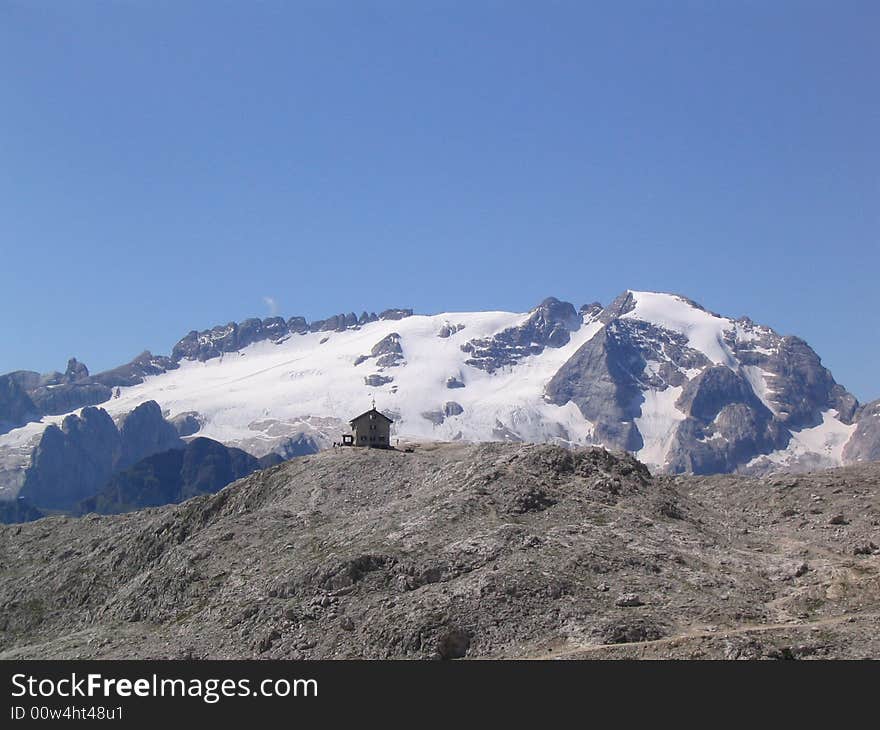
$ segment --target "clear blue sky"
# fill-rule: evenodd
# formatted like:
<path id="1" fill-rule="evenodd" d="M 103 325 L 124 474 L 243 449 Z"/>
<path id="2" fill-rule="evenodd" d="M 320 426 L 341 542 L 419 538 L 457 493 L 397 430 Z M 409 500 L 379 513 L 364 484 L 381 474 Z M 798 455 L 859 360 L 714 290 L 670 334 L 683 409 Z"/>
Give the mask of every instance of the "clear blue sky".
<path id="1" fill-rule="evenodd" d="M 73 354 L 97 371 L 126 361 L 145 348 L 165 354 L 187 330 L 271 313 L 264 297 L 274 298 L 281 314 L 318 318 L 341 312 L 409 305 L 422 312 L 487 309 L 527 310 L 549 294 L 574 302 L 608 301 L 625 288 L 679 291 L 726 315 L 743 315 L 808 340 L 841 382 L 863 400 L 880 397 L 880 133 L 880 3 L 839 0 L 434 2 L 248 2 L 0 0 L 0 369 L 61 369 Z"/>

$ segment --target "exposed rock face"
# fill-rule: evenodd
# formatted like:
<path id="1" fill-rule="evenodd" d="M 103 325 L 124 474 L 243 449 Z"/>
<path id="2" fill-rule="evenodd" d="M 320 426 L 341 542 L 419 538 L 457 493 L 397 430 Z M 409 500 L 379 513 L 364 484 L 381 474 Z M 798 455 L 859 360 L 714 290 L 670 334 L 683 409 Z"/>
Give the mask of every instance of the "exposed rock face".
<path id="1" fill-rule="evenodd" d="M 464 412 L 464 408 L 458 403 L 454 401 L 448 401 L 440 409 L 424 412 L 421 414 L 423 418 L 430 421 L 436 425 L 440 425 L 449 417 L 460 415 Z"/>
<path id="2" fill-rule="evenodd" d="M 68 362 L 66 371 L 64 377 L 66 381 L 72 383 L 89 379 L 89 371 L 85 364 L 80 362 L 75 358 L 71 358 Z"/>
<path id="3" fill-rule="evenodd" d="M 0 529 L 0 555 L 17 556 L 16 570 L 0 572 L 3 659 L 124 658 L 298 659 L 361 658 L 877 658 L 880 654 L 880 566 L 874 551 L 880 519 L 880 470 L 874 463 L 803 476 L 762 479 L 735 477 L 653 477 L 634 459 L 596 449 L 566 449 L 551 446 L 464 443 L 419 445 L 414 451 L 335 449 L 256 473 L 219 491 L 173 506 L 112 517 L 60 518 Z M 846 523 L 827 528 L 830 517 L 846 514 Z"/>
<path id="4" fill-rule="evenodd" d="M 164 356 L 155 356 L 146 351 L 129 363 L 92 376 L 86 366 L 73 357 L 68 362 L 65 373 L 54 372 L 43 375 L 30 371 L 18 371 L 0 377 L 0 433 L 5 428 L 21 425 L 30 421 L 38 420 L 44 415 L 57 415 L 72 412 L 84 406 L 98 405 L 110 399 L 114 388 L 141 384 L 147 375 L 158 375 L 178 367 L 177 363 Z M 16 384 L 17 390 L 8 385 L 6 377 Z M 18 390 L 23 391 L 27 399 L 23 400 Z"/>
<path id="5" fill-rule="evenodd" d="M 835 411 L 844 424 L 851 423 L 858 402 L 837 383 L 806 343 L 796 337 L 784 337 L 745 318 L 733 322 L 712 314 L 687 298 L 664 295 L 658 322 L 638 316 L 636 293 L 625 292 L 598 315 L 605 327 L 575 353 L 549 381 L 545 393 L 548 400 L 560 406 L 573 401 L 593 427 L 593 440 L 611 447 L 638 452 L 646 444 L 639 423 L 661 399 L 668 409 L 672 403 L 681 419 L 666 436 L 664 469 L 671 472 L 692 471 L 699 473 L 730 472 L 744 467 L 751 461 L 788 445 L 792 431 L 821 425 L 824 412 Z M 696 328 L 704 339 L 707 331 L 718 331 L 717 339 L 702 340 L 707 352 L 715 353 L 715 363 L 691 343 L 687 328 Z M 663 316 L 682 317 L 679 331 L 663 325 Z"/>
<path id="6" fill-rule="evenodd" d="M 190 332 L 176 344 L 172 350 L 172 360 L 177 362 L 183 359 L 205 361 L 229 352 L 235 352 L 257 342 L 269 340 L 278 342 L 290 334 L 303 334 L 310 331 L 327 331 L 335 329 L 345 329 L 346 317 L 353 318 L 353 314 L 347 316 L 343 315 L 309 324 L 304 317 L 295 316 L 286 321 L 279 316 L 264 319 L 250 318 L 240 323 L 232 322 L 199 332 L 194 330 Z"/>
<path id="7" fill-rule="evenodd" d="M 600 318 L 603 323 L 607 324 L 622 317 L 634 310 L 636 306 L 636 302 L 634 294 L 630 291 L 626 291 L 613 300 L 609 305 L 600 312 Z"/>
<path id="8" fill-rule="evenodd" d="M 313 321 L 309 326 L 310 332 L 344 331 L 349 328 L 357 327 L 357 316 L 353 313 L 335 315 L 327 319 Z"/>
<path id="9" fill-rule="evenodd" d="M 395 332 L 388 335 L 380 341 L 371 349 L 371 357 L 379 357 L 383 355 L 402 355 L 403 351 L 400 342 L 400 335 Z"/>
<path id="10" fill-rule="evenodd" d="M 386 309 L 377 316 L 381 320 L 399 320 L 413 315 L 413 309 Z"/>
<path id="11" fill-rule="evenodd" d="M 84 381 L 63 383 L 38 387 L 29 393 L 31 399 L 41 414 L 57 415 L 71 412 L 83 406 L 97 405 L 104 402 L 110 398 L 112 393 L 110 388 L 98 382 Z"/>
<path id="12" fill-rule="evenodd" d="M 367 386 L 378 387 L 393 382 L 393 377 L 379 374 L 372 374 L 365 377 L 364 381 Z"/>
<path id="13" fill-rule="evenodd" d="M 125 468 L 146 456 L 171 449 L 181 449 L 184 445 L 174 425 L 165 420 L 156 401 L 148 401 L 139 405 L 122 419 L 119 425 L 119 429 L 122 445 L 122 452 L 119 460 L 114 466 L 115 470 Z"/>
<path id="14" fill-rule="evenodd" d="M 449 376 L 446 381 L 446 388 L 451 389 L 464 388 L 465 384 L 458 377 L 454 376 Z"/>
<path id="15" fill-rule="evenodd" d="M 216 327 L 200 332 L 194 330 L 190 332 L 175 345 L 172 350 L 172 358 L 176 361 L 184 359 L 204 361 L 218 356 L 225 352 L 232 352 L 241 347 L 239 340 L 239 327 L 237 323 L 231 322 L 226 325 Z"/>
<path id="16" fill-rule="evenodd" d="M 289 334 L 289 327 L 282 317 L 275 316 L 262 320 L 262 333 L 266 339 L 277 340 Z"/>
<path id="17" fill-rule="evenodd" d="M 169 420 L 176 431 L 178 436 L 182 438 L 195 434 L 201 429 L 202 425 L 198 412 L 191 411 L 178 414 Z"/>
<path id="18" fill-rule="evenodd" d="M 26 395 L 32 405 L 28 407 L 18 394 L 16 404 L 18 419 L 15 425 L 37 420 L 44 415 L 57 415 L 72 412 L 84 406 L 98 405 L 110 399 L 114 388 L 135 385 L 143 382 L 145 376 L 162 374 L 179 366 L 170 357 L 154 356 L 146 350 L 129 363 L 92 376 L 86 365 L 71 357 L 64 373 L 54 372 L 43 375 L 30 371 L 17 371 L 1 378 L 10 378 Z M 12 423 L 9 418 L 4 419 L 4 408 L 12 408 L 13 391 L 0 379 L 0 430 L 5 420 Z"/>
<path id="19" fill-rule="evenodd" d="M 582 305 L 578 311 L 583 318 L 590 318 L 592 319 L 597 318 L 601 315 L 603 308 L 600 302 L 592 302 L 594 303 Z"/>
<path id="20" fill-rule="evenodd" d="M 461 350 L 472 355 L 465 363 L 491 373 L 502 367 L 513 365 L 525 356 L 540 354 L 547 347 L 561 347 L 570 341 L 570 332 L 578 329 L 581 324 L 581 319 L 571 304 L 551 297 L 544 300 L 530 315 L 522 325 L 509 328 L 490 338 L 472 340 L 461 346 Z"/>
<path id="21" fill-rule="evenodd" d="M 142 383 L 146 376 L 159 375 L 179 367 L 178 363 L 166 356 L 154 356 L 150 351 L 144 351 L 129 363 L 93 376 L 94 381 L 111 388 L 132 386 Z"/>
<path id="22" fill-rule="evenodd" d="M 768 418 L 772 416 L 767 409 L 757 398 L 746 380 L 724 365 L 715 365 L 705 369 L 685 386 L 681 395 L 676 402 L 676 406 L 687 415 L 710 424 L 725 406 L 733 404 L 742 404 L 752 409 L 765 411 Z"/>
<path id="23" fill-rule="evenodd" d="M 282 459 L 275 454 L 263 462 L 239 449 L 229 448 L 214 440 L 197 437 L 183 447 L 160 452 L 147 457 L 112 477 L 99 493 L 83 501 L 78 508 L 80 513 L 112 514 L 176 503 L 198 495 L 215 493 L 234 480 L 248 475 L 261 468 L 279 463 Z"/>
<path id="24" fill-rule="evenodd" d="M 305 334 L 308 330 L 308 323 L 304 317 L 298 316 L 290 318 L 287 322 L 287 327 L 291 333 L 300 334 Z"/>
<path id="25" fill-rule="evenodd" d="M 4 433 L 12 428 L 22 425 L 38 417 L 38 411 L 36 406 L 16 379 L 13 374 L 0 376 L 0 433 Z"/>
<path id="26" fill-rule="evenodd" d="M 301 433 L 293 437 L 288 438 L 272 452 L 261 457 L 261 463 L 263 467 L 272 465 L 271 460 L 274 455 L 278 455 L 282 459 L 287 459 L 316 453 L 324 447 L 324 444 L 320 442 L 312 435 Z"/>
<path id="27" fill-rule="evenodd" d="M 454 401 L 447 401 L 444 405 L 443 409 L 444 413 L 447 417 L 459 415 L 464 412 L 464 408 L 458 403 Z"/>
<path id="28" fill-rule="evenodd" d="M 773 404 L 776 416 L 790 428 L 798 429 L 817 425 L 822 421 L 820 412 L 830 409 L 835 409 L 844 423 L 851 423 L 858 404 L 856 399 L 834 380 L 830 372 L 822 366 L 820 358 L 802 339 L 791 336 L 782 337 L 769 328 L 757 325 L 746 317 L 737 321 L 738 329 L 747 336 L 738 338 L 731 331 L 726 342 L 742 365 L 758 367 L 767 373 L 768 399 Z"/>
<path id="29" fill-rule="evenodd" d="M 204 361 L 220 354 L 223 343 L 232 343 L 232 326 L 236 326 L 233 322 L 225 328 L 219 326 L 200 332 L 192 330 L 172 347 L 172 358 L 176 361 L 184 359 Z"/>
<path id="30" fill-rule="evenodd" d="M 880 400 L 876 400 L 867 404 L 860 410 L 855 431 L 849 442 L 844 446 L 843 456 L 845 463 L 880 460 Z"/>
<path id="31" fill-rule="evenodd" d="M 241 348 L 258 341 L 269 339 L 269 335 L 264 330 L 263 321 L 258 318 L 250 318 L 245 320 L 239 325 L 237 334 L 238 340 L 238 347 Z"/>
<path id="32" fill-rule="evenodd" d="M 37 508 L 69 510 L 81 500 L 91 495 L 109 479 L 122 453 L 122 445 L 119 433 L 112 419 L 103 409 L 88 407 L 83 409 L 80 416 L 70 415 L 65 418 L 60 428 L 53 425 L 47 427 L 33 455 L 33 461 L 20 494 Z"/>
<path id="33" fill-rule="evenodd" d="M 386 336 L 372 347 L 370 355 L 361 355 L 354 361 L 354 365 L 357 366 L 373 358 L 376 366 L 381 369 L 394 367 L 402 363 L 404 358 L 400 335 L 395 332 Z"/>
<path id="34" fill-rule="evenodd" d="M 759 454 L 766 454 L 786 447 L 791 435 L 763 403 L 757 398 L 746 380 L 724 365 L 709 367 L 688 383 L 676 404 L 688 417 L 677 428 L 667 459 L 668 470 L 674 473 L 689 472 L 704 474 L 733 471 Z"/>
<path id="35" fill-rule="evenodd" d="M 376 358 L 376 365 L 381 368 L 396 367 L 403 359 L 403 350 L 401 346 L 400 337 L 399 333 L 391 333 L 373 347 L 371 351 L 371 356 Z"/>
<path id="36" fill-rule="evenodd" d="M 447 338 L 460 331 L 465 328 L 463 324 L 455 324 L 445 323 L 441 328 L 438 333 L 438 337 L 443 338 Z"/>
<path id="37" fill-rule="evenodd" d="M 60 428 L 53 425 L 48 426 L 35 450 L 20 495 L 37 508 L 69 510 L 81 501 L 95 494 L 115 472 L 155 452 L 182 445 L 175 429 L 162 418 L 160 409 L 153 400 L 140 405 L 126 417 L 120 430 L 105 410 L 93 407 L 84 408 L 79 416 L 71 414 L 65 418 Z"/>
<path id="38" fill-rule="evenodd" d="M 9 374 L 25 390 L 33 405 L 33 410 L 27 420 L 36 420 L 45 415 L 58 415 L 72 412 L 84 406 L 98 405 L 110 399 L 114 388 L 142 383 L 146 375 L 159 375 L 178 366 L 168 357 L 155 357 L 149 352 L 143 352 L 129 363 L 96 375 L 90 375 L 88 368 L 74 357 L 67 362 L 67 368 L 64 373 L 53 372 L 43 376 L 27 370 Z M 0 408 L 2 408 L 2 396 L 0 396 Z M 2 421 L 2 410 L 0 410 L 0 421 Z"/>
<path id="39" fill-rule="evenodd" d="M 0 377 L 8 377 L 14 381 L 21 389 L 27 392 L 36 388 L 43 384 L 43 376 L 39 373 L 32 371 L 18 370 L 20 371 L 14 371 Z"/>
<path id="40" fill-rule="evenodd" d="M 335 315 L 309 323 L 304 316 L 293 316 L 286 321 L 280 317 L 272 317 L 265 319 L 251 318 L 240 323 L 232 322 L 199 332 L 194 330 L 190 332 L 175 345 L 172 351 L 172 358 L 175 362 L 185 359 L 204 361 L 219 356 L 223 353 L 236 351 L 256 342 L 267 340 L 278 341 L 291 334 L 304 334 L 310 332 L 320 332 L 343 331 L 361 326 L 380 318 L 374 313 L 363 312 L 359 317 L 352 312 Z M 411 315 L 411 310 L 386 310 L 384 319 L 394 319 Z"/>
<path id="41" fill-rule="evenodd" d="M 611 448 L 633 451 L 639 450 L 643 444 L 642 438 L 633 421 L 640 414 L 641 390 L 640 378 L 646 363 L 638 347 L 634 347 L 626 328 L 612 326 L 603 329 L 576 352 L 547 384 L 546 393 L 549 400 L 559 406 L 571 401 L 576 404 L 585 418 L 594 424 L 595 438 Z"/>

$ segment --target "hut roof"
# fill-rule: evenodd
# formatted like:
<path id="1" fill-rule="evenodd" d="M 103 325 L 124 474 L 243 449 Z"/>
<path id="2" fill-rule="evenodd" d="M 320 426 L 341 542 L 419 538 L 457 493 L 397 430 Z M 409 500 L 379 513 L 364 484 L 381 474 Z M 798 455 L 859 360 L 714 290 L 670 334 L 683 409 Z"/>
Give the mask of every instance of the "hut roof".
<path id="1" fill-rule="evenodd" d="M 384 419 L 389 423 L 393 423 L 393 420 L 384 414 L 380 412 L 374 407 L 369 410 L 357 416 L 349 421 L 350 425 L 363 418 L 374 414 Z"/>

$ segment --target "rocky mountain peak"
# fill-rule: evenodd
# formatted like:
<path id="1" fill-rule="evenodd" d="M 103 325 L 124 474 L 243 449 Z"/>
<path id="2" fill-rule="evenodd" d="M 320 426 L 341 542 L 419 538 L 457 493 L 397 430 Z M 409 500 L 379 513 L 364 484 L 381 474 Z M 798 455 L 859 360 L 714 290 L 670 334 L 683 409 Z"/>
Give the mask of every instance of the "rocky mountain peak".
<path id="1" fill-rule="evenodd" d="M 66 381 L 71 383 L 86 380 L 89 378 L 89 371 L 85 364 L 80 362 L 75 357 L 68 360 L 64 378 Z"/>
<path id="2" fill-rule="evenodd" d="M 602 314 L 603 308 L 601 302 L 595 301 L 591 303 L 582 305 L 579 310 L 579 314 L 584 318 L 595 318 Z"/>
<path id="3" fill-rule="evenodd" d="M 618 318 L 631 311 L 635 308 L 635 298 L 632 291 L 627 290 L 614 299 L 602 312 L 601 321 L 606 324 Z"/>
<path id="4" fill-rule="evenodd" d="M 851 439 L 847 443 L 843 451 L 843 456 L 846 463 L 854 463 L 880 460 L 880 398 L 867 404 L 859 409 L 856 427 Z"/>
<path id="5" fill-rule="evenodd" d="M 0 376 L 0 434 L 24 424 L 38 416 L 38 410 L 26 391 L 12 374 Z"/>
<path id="6" fill-rule="evenodd" d="M 489 338 L 482 338 L 471 340 L 461 346 L 461 350 L 470 355 L 467 364 L 491 373 L 503 367 L 515 365 L 518 361 L 527 356 L 540 354 L 546 347 L 559 348 L 568 343 L 572 332 L 580 327 L 582 320 L 572 304 L 550 297 L 531 310 L 524 322 L 517 326 L 508 328 Z"/>
<path id="7" fill-rule="evenodd" d="M 604 328 L 576 352 L 548 382 L 545 393 L 549 401 L 561 406 L 573 401 L 593 427 L 593 439 L 608 446 L 634 451 L 658 469 L 706 473 L 741 469 L 759 456 L 787 448 L 794 431 L 825 426 L 830 413 L 842 429 L 853 421 L 858 401 L 835 381 L 813 350 L 800 338 L 781 335 L 746 318 L 733 320 L 717 315 L 684 296 L 631 290 L 620 295 L 600 315 Z M 666 420 L 660 428 L 658 417 Z M 837 438 L 845 438 L 839 428 Z"/>

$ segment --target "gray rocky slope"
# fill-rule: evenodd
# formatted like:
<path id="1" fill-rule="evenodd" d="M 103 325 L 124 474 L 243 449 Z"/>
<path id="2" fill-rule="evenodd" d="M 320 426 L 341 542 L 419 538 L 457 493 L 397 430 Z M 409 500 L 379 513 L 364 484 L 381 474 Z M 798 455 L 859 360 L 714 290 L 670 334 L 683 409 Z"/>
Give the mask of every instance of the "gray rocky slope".
<path id="1" fill-rule="evenodd" d="M 52 518 L 0 528 L 0 658 L 144 657 L 399 658 L 561 657 L 858 658 L 880 656 L 880 465 L 869 463 L 806 475 L 763 478 L 726 476 L 653 476 L 635 458 L 594 448 L 568 449 L 550 445 L 437 443 L 417 445 L 413 452 L 337 449 L 299 458 L 242 479 L 219 492 L 177 505 L 112 517 Z"/>

